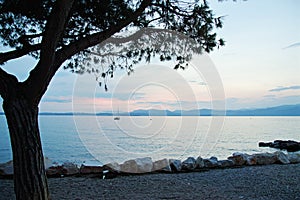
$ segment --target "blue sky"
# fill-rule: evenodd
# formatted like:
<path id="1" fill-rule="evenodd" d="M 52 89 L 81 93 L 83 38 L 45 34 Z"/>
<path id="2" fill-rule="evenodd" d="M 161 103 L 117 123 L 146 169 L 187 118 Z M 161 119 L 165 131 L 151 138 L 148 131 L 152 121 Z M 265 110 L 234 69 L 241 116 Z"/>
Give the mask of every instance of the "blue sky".
<path id="1" fill-rule="evenodd" d="M 62 69 L 56 74 L 40 104 L 40 110 L 44 112 L 66 112 L 70 111 L 87 112 L 116 110 L 117 106 L 121 111 L 137 109 L 183 109 L 206 108 L 212 107 L 212 103 L 224 100 L 228 109 L 267 107 L 288 104 L 300 104 L 300 11 L 300 0 L 268 0 L 229 1 L 219 2 L 215 0 L 209 2 L 216 16 L 224 16 L 224 27 L 216 32 L 226 41 L 226 46 L 209 54 L 210 60 L 214 65 L 223 84 L 224 96 L 213 96 L 212 85 L 207 84 L 207 77 L 196 74 L 192 67 L 183 72 L 164 68 L 165 64 L 155 63 L 145 66 L 137 66 L 134 74 L 128 77 L 123 71 L 117 72 L 114 79 L 108 80 L 109 91 L 107 92 L 100 88 L 95 80 L 95 76 L 78 76 Z M 31 68 L 36 61 L 27 57 L 12 61 L 1 67 L 10 73 L 17 75 L 20 81 L 25 80 Z"/>
<path id="2" fill-rule="evenodd" d="M 300 92 L 299 88 L 300 82 L 300 13 L 297 11 L 300 6 L 300 2 L 296 0 L 279 1 L 263 0 L 265 1 L 252 0 L 244 1 L 216 3 L 216 0 L 211 5 L 218 15 L 227 15 L 224 19 L 224 28 L 218 32 L 220 36 L 224 37 L 226 41 L 226 46 L 220 50 L 212 53 L 211 56 L 222 77 L 226 95 L 228 107 L 257 107 L 270 106 L 282 104 L 295 104 L 300 102 Z M 278 88 L 285 88 L 284 90 Z"/>

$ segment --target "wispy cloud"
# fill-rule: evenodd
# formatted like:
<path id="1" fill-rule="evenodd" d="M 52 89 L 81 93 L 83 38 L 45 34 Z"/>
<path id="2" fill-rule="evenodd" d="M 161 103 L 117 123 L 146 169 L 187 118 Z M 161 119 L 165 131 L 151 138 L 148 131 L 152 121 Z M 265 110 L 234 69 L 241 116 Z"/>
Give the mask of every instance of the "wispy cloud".
<path id="1" fill-rule="evenodd" d="M 297 86 L 293 86 L 281 87 L 274 88 L 269 90 L 271 92 L 276 92 L 288 90 L 299 90 L 300 89 L 300 85 L 295 85 Z"/>
<path id="2" fill-rule="evenodd" d="M 68 103 L 72 102 L 72 99 L 67 97 L 48 97 L 46 98 L 45 98 L 41 101 L 43 102 L 58 103 Z"/>
<path id="3" fill-rule="evenodd" d="M 262 97 L 267 98 L 275 98 L 277 96 L 275 95 L 265 95 Z"/>
<path id="4" fill-rule="evenodd" d="M 150 105 L 148 104 L 153 105 L 160 105 L 166 103 L 164 102 L 160 102 L 150 101 L 148 102 L 136 102 L 136 104 L 145 105 Z"/>
<path id="5" fill-rule="evenodd" d="M 283 48 L 283 50 L 287 49 L 292 48 L 300 47 L 300 42 L 296 42 L 298 43 L 294 43 L 290 45 Z"/>
<path id="6" fill-rule="evenodd" d="M 133 92 L 129 91 L 121 92 L 123 91 L 118 91 L 113 93 L 107 92 L 98 93 L 95 95 L 95 99 L 96 98 L 116 99 L 124 101 L 133 100 L 139 100 L 144 98 L 146 94 L 142 92 Z"/>
<path id="7" fill-rule="evenodd" d="M 207 83 L 200 81 L 191 80 L 188 82 L 193 83 L 194 83 L 198 85 L 207 85 Z"/>

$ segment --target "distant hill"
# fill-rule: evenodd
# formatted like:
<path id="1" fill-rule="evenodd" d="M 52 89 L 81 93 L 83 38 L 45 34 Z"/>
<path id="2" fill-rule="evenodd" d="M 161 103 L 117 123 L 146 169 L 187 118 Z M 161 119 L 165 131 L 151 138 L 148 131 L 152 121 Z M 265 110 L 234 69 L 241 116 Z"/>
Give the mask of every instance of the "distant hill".
<path id="1" fill-rule="evenodd" d="M 224 111 L 207 109 L 183 110 L 184 111 L 178 110 L 173 111 L 167 110 L 158 110 L 154 109 L 146 110 L 135 110 L 131 112 L 127 113 L 120 113 L 119 116 L 220 116 L 224 115 L 229 116 L 300 116 L 300 103 L 295 105 L 285 105 L 273 107 L 253 109 L 226 110 L 226 114 Z M 44 112 L 39 115 L 62 115 L 66 116 L 79 115 L 86 115 L 91 116 L 96 114 L 88 113 L 74 113 L 70 112 L 66 113 L 56 113 Z M 96 116 L 113 116 L 114 113 L 106 112 L 104 113 L 97 113 Z M 4 115 L 4 113 L 0 113 L 0 115 Z"/>
<path id="2" fill-rule="evenodd" d="M 286 105 L 274 107 L 265 108 L 255 109 L 250 109 L 234 110 L 230 110 L 226 111 L 227 114 L 225 115 L 230 116 L 300 116 L 300 104 L 296 104 L 298 105 Z"/>
<path id="3" fill-rule="evenodd" d="M 300 116 L 300 104 L 296 104 L 298 105 L 286 105 L 274 107 L 265 108 L 253 109 L 248 109 L 230 110 L 226 110 L 226 114 L 224 111 L 218 110 L 205 109 L 193 110 L 186 110 L 182 111 L 178 110 L 173 111 L 165 110 L 136 110 L 129 113 L 129 115 L 134 116 L 218 116 L 222 115 L 231 116 Z"/>
<path id="4" fill-rule="evenodd" d="M 152 109 L 150 110 L 136 110 L 129 113 L 128 114 L 128 115 L 133 116 L 211 116 L 212 114 L 212 110 L 208 109 L 192 110 L 182 110 L 184 111 L 178 110 L 173 111 L 167 110 L 158 110 Z"/>

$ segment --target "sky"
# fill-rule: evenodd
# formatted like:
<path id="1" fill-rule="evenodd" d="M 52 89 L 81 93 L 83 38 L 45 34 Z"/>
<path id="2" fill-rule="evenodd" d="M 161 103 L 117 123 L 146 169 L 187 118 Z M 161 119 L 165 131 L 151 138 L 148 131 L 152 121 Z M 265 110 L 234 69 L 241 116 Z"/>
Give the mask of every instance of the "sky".
<path id="1" fill-rule="evenodd" d="M 108 80 L 108 92 L 105 92 L 103 87 L 99 87 L 95 75 L 77 75 L 61 69 L 57 72 L 40 104 L 40 112 L 105 112 L 130 111 L 140 109 L 166 109 L 173 110 L 180 109 L 184 110 L 204 108 L 225 109 L 258 108 L 300 103 L 300 11 L 300 0 L 268 0 L 228 1 L 220 2 L 214 0 L 209 1 L 216 17 L 223 16 L 224 27 L 217 30 L 218 37 L 222 37 L 226 42 L 226 46 L 196 58 L 186 70 L 172 70 L 173 63 L 161 63 L 155 60 L 149 64 L 143 63 L 135 67 L 135 72 L 129 76 L 123 71 L 117 71 L 113 79 Z M 35 65 L 36 61 L 29 56 L 9 62 L 1 67 L 8 72 L 16 75 L 20 81 L 25 80 L 31 68 Z"/>

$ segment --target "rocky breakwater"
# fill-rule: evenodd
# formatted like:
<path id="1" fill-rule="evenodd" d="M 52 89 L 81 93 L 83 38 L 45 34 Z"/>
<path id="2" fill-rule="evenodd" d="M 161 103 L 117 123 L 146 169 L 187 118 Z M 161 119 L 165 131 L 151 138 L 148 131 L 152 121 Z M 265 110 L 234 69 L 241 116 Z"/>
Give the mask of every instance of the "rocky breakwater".
<path id="1" fill-rule="evenodd" d="M 293 152 L 300 151 L 300 142 L 295 141 L 291 140 L 276 140 L 273 142 L 259 142 L 259 147 L 267 147 L 274 148 L 282 150 L 287 150 L 289 152 Z"/>
<path id="2" fill-rule="evenodd" d="M 53 163 L 47 158 L 45 160 L 46 170 L 48 177 L 55 177 L 91 175 L 100 177 L 105 179 L 109 178 L 113 178 L 119 175 L 153 173 L 170 173 L 191 172 L 207 170 L 219 168 L 225 168 L 246 166 L 278 164 L 287 164 L 300 163 L 300 153 L 290 153 L 286 154 L 280 151 L 273 153 L 261 153 L 255 154 L 235 153 L 227 158 L 226 160 L 220 160 L 216 157 L 206 158 L 199 156 L 197 158 L 189 157 L 185 160 L 171 159 L 163 159 L 154 161 L 149 157 L 132 159 L 120 164 L 118 163 L 109 163 L 103 166 L 97 165 L 91 165 L 83 164 L 79 166 L 73 163 L 65 163 L 61 164 Z M 0 177 L 13 177 L 13 162 L 11 161 L 6 163 L 0 164 Z"/>

